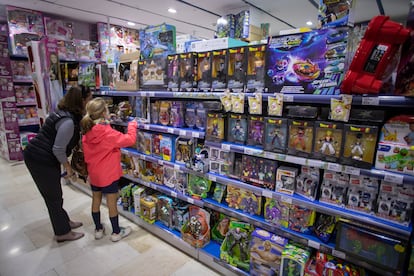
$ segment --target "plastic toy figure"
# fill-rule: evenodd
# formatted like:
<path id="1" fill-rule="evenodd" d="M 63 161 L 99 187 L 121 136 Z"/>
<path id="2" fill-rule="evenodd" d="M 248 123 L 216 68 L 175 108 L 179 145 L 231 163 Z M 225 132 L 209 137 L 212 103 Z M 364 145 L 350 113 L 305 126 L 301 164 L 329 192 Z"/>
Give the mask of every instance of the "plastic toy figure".
<path id="1" fill-rule="evenodd" d="M 257 213 L 258 209 L 258 204 L 257 200 L 253 198 L 253 194 L 251 197 L 245 197 L 242 199 L 241 206 L 244 212 L 248 213 L 251 215 L 253 215 Z"/>
<path id="2" fill-rule="evenodd" d="M 218 135 L 218 122 L 217 120 L 213 120 L 212 126 L 211 135 L 217 137 Z"/>
<path id="3" fill-rule="evenodd" d="M 235 248 L 238 247 L 239 249 L 240 261 L 244 261 L 248 260 L 248 244 L 249 242 L 247 233 L 243 231 L 238 227 L 229 230 L 226 235 L 227 246 L 227 250 L 228 252 L 231 256 L 235 256 Z"/>
<path id="4" fill-rule="evenodd" d="M 243 128 L 241 124 L 240 120 L 237 120 L 233 128 L 232 129 L 232 134 L 236 140 L 244 141 L 245 130 Z"/>
<path id="5" fill-rule="evenodd" d="M 195 239 L 198 239 L 201 233 L 202 227 L 201 222 L 196 218 L 198 217 L 192 216 L 190 219 L 189 225 L 191 234 L 192 234 Z"/>
<path id="6" fill-rule="evenodd" d="M 357 133 L 356 136 L 356 141 L 352 146 L 351 152 L 352 154 L 352 159 L 361 160 L 363 159 L 363 155 L 364 153 L 361 140 L 362 138 L 362 133 Z"/>
<path id="7" fill-rule="evenodd" d="M 260 123 L 255 123 L 251 133 L 251 137 L 253 138 L 254 142 L 261 144 L 262 143 L 263 133 L 262 124 Z"/>
<path id="8" fill-rule="evenodd" d="M 242 82 L 243 78 L 243 55 L 239 53 L 238 52 L 235 56 L 234 68 L 234 72 L 233 77 L 234 75 L 234 80 L 238 82 Z"/>
<path id="9" fill-rule="evenodd" d="M 306 142 L 305 131 L 303 127 L 298 127 L 296 134 L 295 136 L 294 134 L 294 138 L 292 143 L 292 147 L 296 148 L 296 150 L 299 146 L 301 150 L 305 150 L 306 148 Z"/>
<path id="10" fill-rule="evenodd" d="M 273 146 L 278 148 L 282 147 L 283 143 L 282 145 L 283 134 L 279 128 L 276 128 L 270 132 L 269 135 L 272 138 L 271 143 Z"/>
<path id="11" fill-rule="evenodd" d="M 218 60 L 217 67 L 217 78 L 220 82 L 224 83 L 226 81 L 225 78 L 225 62 L 223 58 L 221 58 Z"/>
<path id="12" fill-rule="evenodd" d="M 327 129 L 325 137 L 318 142 L 323 144 L 322 145 L 319 151 L 323 154 L 325 154 L 326 150 L 328 150 L 330 155 L 334 155 L 336 152 L 333 146 L 334 140 L 332 136 L 332 131 L 328 130 Z"/>
<path id="13" fill-rule="evenodd" d="M 264 79 L 264 70 L 265 70 L 264 66 L 264 62 L 263 58 L 261 54 L 257 53 L 254 62 L 254 75 L 256 76 L 255 80 L 258 81 L 263 81 Z"/>

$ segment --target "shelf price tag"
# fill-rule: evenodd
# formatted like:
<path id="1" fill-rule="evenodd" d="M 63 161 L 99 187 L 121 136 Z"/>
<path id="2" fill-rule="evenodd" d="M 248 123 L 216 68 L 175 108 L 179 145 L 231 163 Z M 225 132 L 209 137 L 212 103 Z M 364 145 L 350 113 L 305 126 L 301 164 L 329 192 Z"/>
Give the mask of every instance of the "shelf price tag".
<path id="1" fill-rule="evenodd" d="M 349 166 L 345 166 L 345 173 L 353 175 L 360 175 L 360 169 L 358 168 L 353 167 Z"/>
<path id="2" fill-rule="evenodd" d="M 174 170 L 179 171 L 181 167 L 180 165 L 176 164 L 174 166 Z"/>
<path id="3" fill-rule="evenodd" d="M 168 133 L 173 134 L 174 133 L 174 129 L 173 128 L 169 128 L 168 126 L 167 131 Z"/>
<path id="4" fill-rule="evenodd" d="M 224 142 L 221 146 L 222 150 L 226 151 L 230 151 L 231 149 L 231 145 L 229 144 L 224 144 Z"/>
<path id="5" fill-rule="evenodd" d="M 328 163 L 327 165 L 327 169 L 333 171 L 337 172 L 341 172 L 342 170 L 342 165 L 334 163 Z"/>
<path id="6" fill-rule="evenodd" d="M 145 92 L 141 92 L 141 96 L 144 97 L 146 97 L 147 93 Z"/>
<path id="7" fill-rule="evenodd" d="M 403 175 L 393 174 L 386 173 L 384 176 L 384 180 L 390 182 L 397 184 L 402 184 L 404 179 L 404 177 Z"/>
<path id="8" fill-rule="evenodd" d="M 208 179 L 209 177 L 209 181 L 210 180 L 214 182 L 216 182 L 217 179 L 216 176 L 212 175 L 209 175 Z"/>
<path id="9" fill-rule="evenodd" d="M 144 124 L 143 127 L 145 130 L 149 130 L 150 129 L 150 125 L 146 124 Z"/>
<path id="10" fill-rule="evenodd" d="M 273 197 L 273 193 L 269 190 L 263 190 L 262 192 L 262 196 L 269 198 L 272 198 Z"/>
<path id="11" fill-rule="evenodd" d="M 332 255 L 341 259 L 346 259 L 346 254 L 344 252 L 333 249 L 332 251 Z"/>
<path id="12" fill-rule="evenodd" d="M 177 198 L 177 192 L 173 191 L 171 191 L 171 196 L 175 198 Z"/>
<path id="13" fill-rule="evenodd" d="M 194 199 L 192 198 L 187 198 L 187 202 L 191 204 L 194 204 Z"/>
<path id="14" fill-rule="evenodd" d="M 277 155 L 275 153 L 271 152 L 269 152 L 265 151 L 264 153 L 264 157 L 269 159 L 276 160 L 277 160 Z"/>
<path id="15" fill-rule="evenodd" d="M 195 138 L 199 138 L 200 137 L 200 133 L 198 132 L 192 132 L 192 137 Z"/>
<path id="16" fill-rule="evenodd" d="M 147 160 L 146 156 L 144 155 L 140 155 L 140 158 L 145 161 Z"/>
<path id="17" fill-rule="evenodd" d="M 158 160 L 158 164 L 161 165 L 165 164 L 164 163 L 163 160 Z"/>
<path id="18" fill-rule="evenodd" d="M 294 96 L 292 95 L 283 95 L 283 101 L 286 102 L 293 102 L 294 100 Z"/>
<path id="19" fill-rule="evenodd" d="M 281 201 L 285 203 L 292 204 L 292 198 L 284 196 L 282 196 L 281 199 Z"/>
<path id="20" fill-rule="evenodd" d="M 249 148 L 245 147 L 244 150 L 244 154 L 251 155 L 259 155 L 264 152 L 261 150 Z"/>
<path id="21" fill-rule="evenodd" d="M 362 105 L 365 105 L 378 106 L 380 102 L 379 97 L 363 97 L 362 100 Z"/>
<path id="22" fill-rule="evenodd" d="M 148 95 L 150 97 L 154 97 L 155 95 L 155 93 L 153 92 L 149 92 Z"/>
<path id="23" fill-rule="evenodd" d="M 320 243 L 312 240 L 308 240 L 308 246 L 314 248 L 318 250 L 320 249 Z"/>
<path id="24" fill-rule="evenodd" d="M 179 136 L 186 136 L 187 134 L 188 133 L 184 130 L 180 130 L 179 132 Z"/>

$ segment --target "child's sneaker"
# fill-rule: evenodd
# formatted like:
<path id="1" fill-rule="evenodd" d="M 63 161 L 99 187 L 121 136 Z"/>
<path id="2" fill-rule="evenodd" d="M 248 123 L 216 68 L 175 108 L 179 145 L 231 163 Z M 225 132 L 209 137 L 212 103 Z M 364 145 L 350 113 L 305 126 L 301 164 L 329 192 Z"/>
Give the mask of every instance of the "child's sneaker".
<path id="1" fill-rule="evenodd" d="M 102 239 L 105 234 L 105 228 L 103 224 L 102 225 L 102 229 L 96 230 L 95 228 L 95 239 L 97 240 Z"/>
<path id="2" fill-rule="evenodd" d="M 123 238 L 127 237 L 131 232 L 132 231 L 131 227 L 127 226 L 129 227 L 120 227 L 120 232 L 118 234 L 114 233 L 112 233 L 111 238 L 112 242 L 116 242 L 122 239 Z"/>

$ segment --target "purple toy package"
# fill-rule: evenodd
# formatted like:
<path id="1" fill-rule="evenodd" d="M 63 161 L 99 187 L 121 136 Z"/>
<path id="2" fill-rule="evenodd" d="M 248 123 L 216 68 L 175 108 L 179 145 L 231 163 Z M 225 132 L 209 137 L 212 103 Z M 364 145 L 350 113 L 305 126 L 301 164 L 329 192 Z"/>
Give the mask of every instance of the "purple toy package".
<path id="1" fill-rule="evenodd" d="M 315 30 L 309 32 L 270 37 L 267 45 L 266 70 L 265 82 L 269 92 L 318 94 L 331 95 L 340 94 L 339 88 L 346 69 L 346 53 L 348 33 L 348 27 L 343 28 Z"/>
<path id="2" fill-rule="evenodd" d="M 179 79 L 180 71 L 179 73 L 180 66 L 180 62 L 179 55 L 177 54 L 175 55 L 171 55 L 167 56 L 167 87 L 169 91 L 178 91 L 179 87 Z"/>
<path id="3" fill-rule="evenodd" d="M 264 119 L 263 117 L 255 116 L 251 116 L 249 117 L 248 126 L 248 133 L 247 144 L 250 145 L 263 147 L 265 139 L 264 138 L 264 132 L 265 126 Z"/>
<path id="4" fill-rule="evenodd" d="M 196 76 L 197 68 L 197 54 L 195 53 L 184 53 L 180 54 L 180 71 L 179 69 L 180 75 L 179 81 L 180 83 L 180 90 L 183 91 L 193 91 L 197 86 L 197 80 Z"/>

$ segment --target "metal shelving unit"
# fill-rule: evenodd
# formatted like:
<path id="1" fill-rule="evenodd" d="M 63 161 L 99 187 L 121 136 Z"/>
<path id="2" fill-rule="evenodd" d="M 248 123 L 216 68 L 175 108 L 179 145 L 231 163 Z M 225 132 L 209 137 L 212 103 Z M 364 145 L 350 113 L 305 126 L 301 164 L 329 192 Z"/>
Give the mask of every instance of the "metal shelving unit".
<path id="1" fill-rule="evenodd" d="M 141 129 L 157 132 L 167 133 L 189 138 L 202 138 L 202 140 L 205 136 L 205 132 L 192 129 L 184 128 L 178 128 L 159 125 L 153 124 L 147 124 L 139 123 L 138 126 Z"/>

